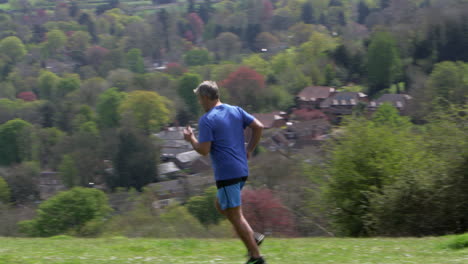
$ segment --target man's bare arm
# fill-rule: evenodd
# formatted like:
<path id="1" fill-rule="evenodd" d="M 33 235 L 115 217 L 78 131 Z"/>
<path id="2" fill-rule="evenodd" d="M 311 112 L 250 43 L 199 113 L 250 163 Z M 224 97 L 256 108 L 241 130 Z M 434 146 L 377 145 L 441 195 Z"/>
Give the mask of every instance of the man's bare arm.
<path id="1" fill-rule="evenodd" d="M 262 123 L 258 120 L 256 119 L 255 118 L 249 126 L 252 130 L 252 136 L 247 146 L 247 157 L 250 158 L 251 154 L 255 149 L 261 138 L 263 129 L 264 127 Z"/>
<path id="2" fill-rule="evenodd" d="M 190 142 L 194 150 L 198 152 L 200 154 L 204 156 L 205 156 L 210 152 L 211 146 L 211 142 L 205 142 L 199 143 L 194 134 L 191 127 L 189 126 L 187 126 L 184 130 L 184 139 L 188 142 Z"/>

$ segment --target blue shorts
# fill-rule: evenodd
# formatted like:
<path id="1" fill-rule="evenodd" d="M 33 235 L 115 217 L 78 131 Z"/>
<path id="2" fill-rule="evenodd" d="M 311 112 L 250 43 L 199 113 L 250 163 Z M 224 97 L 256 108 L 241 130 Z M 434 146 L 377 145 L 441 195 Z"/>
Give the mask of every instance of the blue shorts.
<path id="1" fill-rule="evenodd" d="M 248 177 L 243 177 L 241 178 L 223 181 L 217 181 L 217 189 L 218 187 L 217 195 L 218 201 L 220 206 L 223 211 L 229 208 L 234 208 L 239 206 L 242 204 L 241 199 L 241 191 L 243 188 Z"/>

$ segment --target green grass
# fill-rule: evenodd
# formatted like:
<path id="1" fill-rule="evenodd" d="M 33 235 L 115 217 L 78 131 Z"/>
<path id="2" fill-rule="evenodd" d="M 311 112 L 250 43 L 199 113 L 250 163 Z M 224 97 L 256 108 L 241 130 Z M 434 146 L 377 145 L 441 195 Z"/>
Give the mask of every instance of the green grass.
<path id="1" fill-rule="evenodd" d="M 221 263 L 225 264 L 245 262 L 245 251 L 240 242 L 234 239 L 146 239 L 139 238 L 131 239 L 122 237 L 110 238 L 86 239 L 71 238 L 64 236 L 59 236 L 54 238 L 0 238 L 0 264 L 50 264 L 54 263 L 69 264 L 157 263 L 173 264 L 192 263 Z M 372 238 L 368 239 L 334 238 L 267 239 L 262 247 L 262 252 L 265 256 L 269 264 L 289 263 L 294 264 L 304 263 L 319 264 L 323 263 L 344 264 L 395 264 L 399 263 L 434 264 L 468 263 L 468 249 L 453 250 L 443 246 L 450 238 L 445 237 L 429 238 Z"/>

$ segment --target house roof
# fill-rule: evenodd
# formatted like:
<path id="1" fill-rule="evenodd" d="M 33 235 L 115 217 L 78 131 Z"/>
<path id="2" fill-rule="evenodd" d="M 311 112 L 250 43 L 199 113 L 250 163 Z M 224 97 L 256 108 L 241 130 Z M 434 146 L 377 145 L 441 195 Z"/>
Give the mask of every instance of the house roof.
<path id="1" fill-rule="evenodd" d="M 276 120 L 284 120 L 284 116 L 283 118 L 281 115 L 286 113 L 282 112 L 276 111 L 277 112 L 267 113 L 256 113 L 252 115 L 257 119 L 263 124 L 265 128 L 271 128 Z"/>
<path id="2" fill-rule="evenodd" d="M 321 108 L 327 108 L 331 106 L 352 106 L 357 105 L 358 102 L 364 98 L 368 97 L 367 96 L 366 94 L 358 92 L 339 92 L 324 100 L 320 105 Z"/>
<path id="3" fill-rule="evenodd" d="M 323 99 L 327 98 L 332 94 L 335 92 L 335 88 L 331 87 L 321 86 L 310 86 L 305 88 L 296 96 L 300 99 L 304 101 L 315 101 L 318 99 Z"/>
<path id="4" fill-rule="evenodd" d="M 404 94 L 384 94 L 376 100 L 375 101 L 371 101 L 369 105 L 371 107 L 376 107 L 384 103 L 390 103 L 395 107 L 399 109 L 401 109 L 405 107 L 408 100 L 411 100 L 412 98 L 411 96 Z"/>
<path id="5" fill-rule="evenodd" d="M 176 155 L 176 159 L 182 163 L 188 163 L 196 160 L 203 156 L 199 154 L 199 153 L 194 150 L 190 151 L 189 151 L 181 153 Z"/>
<path id="6" fill-rule="evenodd" d="M 180 171 L 180 170 L 174 162 L 165 162 L 167 163 L 162 163 L 159 165 L 158 166 L 158 171 L 160 175 L 163 175 L 175 172 Z"/>
<path id="7" fill-rule="evenodd" d="M 326 114 L 325 114 L 321 111 L 317 109 L 308 109 L 304 108 L 302 109 L 297 109 L 292 112 L 292 115 L 294 119 L 303 121 L 316 119 L 325 118 L 325 119 L 328 118 Z"/>

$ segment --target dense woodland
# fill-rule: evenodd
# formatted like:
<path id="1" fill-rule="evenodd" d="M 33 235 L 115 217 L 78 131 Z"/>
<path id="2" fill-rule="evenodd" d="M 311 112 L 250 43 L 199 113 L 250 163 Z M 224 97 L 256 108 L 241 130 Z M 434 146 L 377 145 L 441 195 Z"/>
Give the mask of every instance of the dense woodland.
<path id="1" fill-rule="evenodd" d="M 191 199 L 185 204 L 158 211 L 151 208 L 152 194 L 145 186 L 158 180 L 159 148 L 153 134 L 166 127 L 196 123 L 202 112 L 192 91 L 203 80 L 216 80 L 221 89 L 222 101 L 241 106 L 253 113 L 263 113 L 275 110 L 288 111 L 294 106 L 294 97 L 305 87 L 315 85 L 336 87 L 340 91 L 360 91 L 374 98 L 386 93 L 406 93 L 413 97 L 407 116 L 401 116 L 392 106 L 381 106 L 372 117 L 365 114 L 365 107 L 358 105 L 354 114 L 335 126 L 337 132 L 320 147 L 282 153 L 259 150 L 251 163 L 252 187 L 245 195 L 251 209 L 277 208 L 262 215 L 250 214 L 253 226 L 264 231 L 273 226 L 281 226 L 280 236 L 333 235 L 360 236 L 437 235 L 468 232 L 468 137 L 467 124 L 468 80 L 468 1 L 464 0 L 188 0 L 118 1 L 2 0 L 0 4 L 0 188 L 0 235 L 48 236 L 65 233 L 84 236 L 107 234 L 166 237 L 195 236 L 217 236 L 229 234 L 226 222 L 212 210 L 213 188 Z M 41 171 L 58 171 L 69 190 L 46 201 L 39 201 L 36 180 Z M 124 214 L 113 213 L 103 192 L 89 187 L 89 182 L 100 182 L 108 186 L 108 193 L 128 192 L 135 205 Z M 105 160 L 113 161 L 115 173 L 104 177 Z M 283 218 L 270 217 L 280 211 Z"/>

